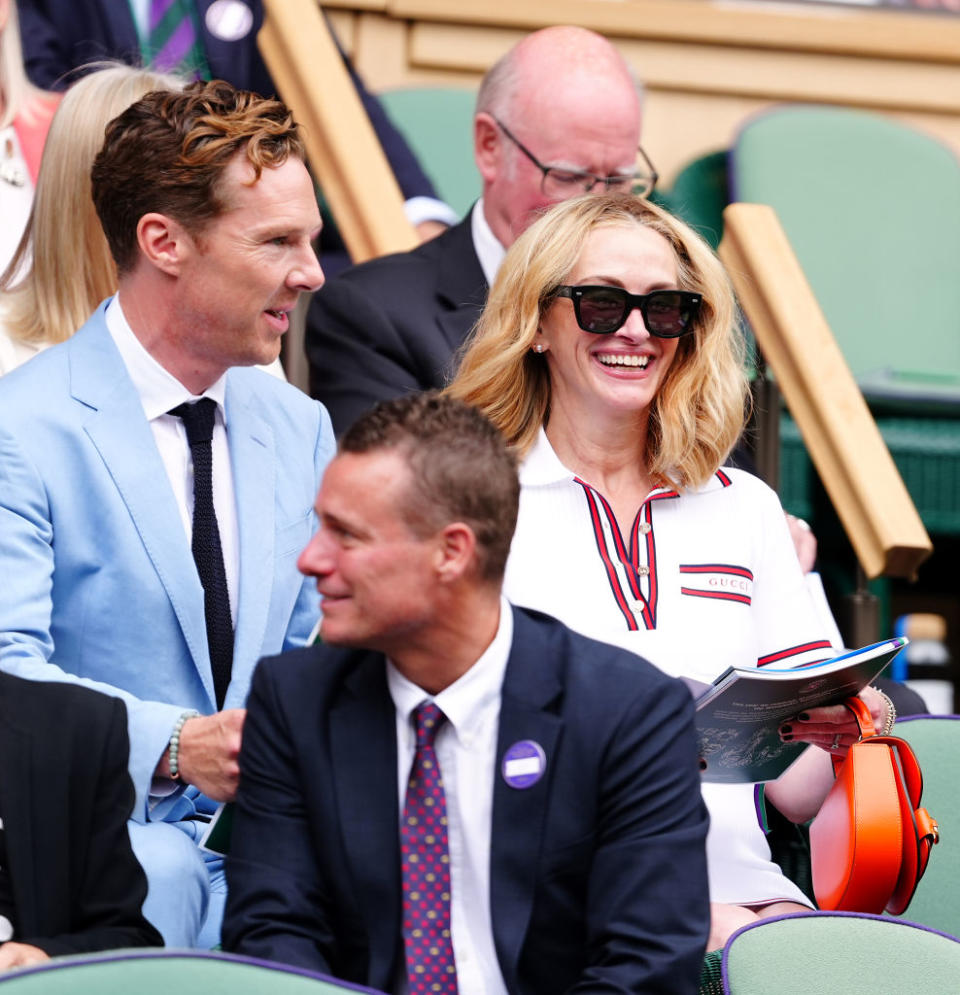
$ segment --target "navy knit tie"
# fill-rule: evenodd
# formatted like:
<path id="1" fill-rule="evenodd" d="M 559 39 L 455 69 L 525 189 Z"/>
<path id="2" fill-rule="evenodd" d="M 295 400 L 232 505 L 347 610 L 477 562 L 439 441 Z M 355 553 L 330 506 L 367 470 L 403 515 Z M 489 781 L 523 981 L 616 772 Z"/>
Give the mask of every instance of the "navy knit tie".
<path id="1" fill-rule="evenodd" d="M 194 495 L 192 552 L 204 592 L 204 606 L 211 667 L 217 706 L 222 708 L 231 675 L 234 637 L 227 584 L 219 531 L 213 501 L 212 460 L 212 436 L 217 402 L 209 398 L 202 398 L 195 403 L 179 405 L 168 413 L 183 419 L 191 451 L 194 474 Z"/>

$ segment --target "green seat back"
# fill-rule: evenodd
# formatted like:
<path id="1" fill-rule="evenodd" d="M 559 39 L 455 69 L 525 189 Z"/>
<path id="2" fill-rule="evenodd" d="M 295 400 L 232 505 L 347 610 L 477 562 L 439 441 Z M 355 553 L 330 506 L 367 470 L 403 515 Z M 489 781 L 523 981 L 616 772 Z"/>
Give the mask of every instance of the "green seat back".
<path id="1" fill-rule="evenodd" d="M 476 98 L 475 91 L 461 88 L 425 87 L 388 90 L 378 95 L 392 121 L 404 136 L 416 155 L 422 167 L 434 184 L 440 197 L 462 216 L 480 195 L 482 183 L 473 159 L 473 116 Z"/>
<path id="2" fill-rule="evenodd" d="M 927 870 L 903 918 L 960 936 L 960 716 L 923 716 L 896 722 L 895 733 L 909 742 L 916 754 L 923 774 L 922 804 L 940 825 L 941 840 L 932 850 Z"/>
<path id="3" fill-rule="evenodd" d="M 732 200 L 773 206 L 856 379 L 870 402 L 890 400 L 915 410 L 919 403 L 960 411 L 960 164 L 952 151 L 935 139 L 880 115 L 851 109 L 793 105 L 759 115 L 743 127 L 730 154 Z"/>
<path id="4" fill-rule="evenodd" d="M 59 958 L 38 967 L 0 976 L 0 991 L 5 995 L 326 995 L 374 990 L 345 984 L 307 972 L 224 954 L 156 951 L 117 951 L 77 958 Z"/>
<path id="5" fill-rule="evenodd" d="M 723 957 L 723 991 L 736 995 L 833 995 L 837 993 L 876 993 L 884 995 L 912 995 L 917 992 L 940 993 L 957 992 L 960 979 L 960 940 L 898 919 L 838 913 L 809 913 L 762 921 L 736 932 L 725 947 Z"/>
<path id="6" fill-rule="evenodd" d="M 716 250 L 724 233 L 722 212 L 729 202 L 727 151 L 717 151 L 700 157 L 687 164 L 677 175 L 667 197 L 667 205 L 670 210 L 692 227 Z"/>

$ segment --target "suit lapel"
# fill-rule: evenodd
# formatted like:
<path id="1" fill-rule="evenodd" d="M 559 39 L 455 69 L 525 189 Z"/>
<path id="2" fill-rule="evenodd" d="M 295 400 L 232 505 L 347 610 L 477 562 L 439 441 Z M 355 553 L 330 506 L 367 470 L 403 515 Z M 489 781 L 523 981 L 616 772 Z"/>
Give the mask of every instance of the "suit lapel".
<path id="1" fill-rule="evenodd" d="M 204 616 L 203 592 L 188 543 L 174 539 L 184 535 L 183 526 L 170 483 L 138 395 L 105 325 L 103 305 L 69 342 L 72 397 L 91 410 L 86 413 L 84 429 L 103 460 L 132 519 L 147 554 L 171 602 L 191 654 L 213 703 L 214 699 Z"/>
<path id="2" fill-rule="evenodd" d="M 275 533 L 275 440 L 272 428 L 252 407 L 250 397 L 245 397 L 235 378 L 228 374 L 225 404 L 227 415 L 227 434 L 230 453 L 238 520 L 240 570 L 234 652 L 234 677 L 244 677 L 242 681 L 232 681 L 232 687 L 245 692 L 248 676 L 237 673 L 237 662 L 249 661 L 250 668 L 261 655 L 273 588 Z M 230 707 L 240 707 L 243 698 L 235 701 L 227 694 Z"/>
<path id="3" fill-rule="evenodd" d="M 334 773 L 339 819 L 358 900 L 363 911 L 370 942 L 370 978 L 391 979 L 400 935 L 401 912 L 400 903 L 401 882 L 399 840 L 399 813 L 395 709 L 387 687 L 384 656 L 378 654 L 360 652 L 347 677 L 343 693 L 330 714 L 331 757 Z"/>
<path id="4" fill-rule="evenodd" d="M 550 708 L 562 692 L 559 661 L 536 629 L 536 623 L 514 609 L 514 637 L 503 686 L 496 758 L 491 835 L 491 905 L 495 945 L 505 980 L 514 978 L 530 919 L 546 814 L 550 797 L 554 762 L 562 721 Z M 503 756 L 511 746 L 523 740 L 532 740 L 542 748 L 546 757 L 546 774 L 531 787 L 524 789 L 509 787 L 502 774 Z"/>
<path id="5" fill-rule="evenodd" d="M 471 212 L 446 235 L 438 263 L 437 298 L 443 309 L 438 316 L 438 323 L 452 351 L 459 349 L 481 312 L 487 297 L 488 287 L 473 244 L 471 224 Z"/>

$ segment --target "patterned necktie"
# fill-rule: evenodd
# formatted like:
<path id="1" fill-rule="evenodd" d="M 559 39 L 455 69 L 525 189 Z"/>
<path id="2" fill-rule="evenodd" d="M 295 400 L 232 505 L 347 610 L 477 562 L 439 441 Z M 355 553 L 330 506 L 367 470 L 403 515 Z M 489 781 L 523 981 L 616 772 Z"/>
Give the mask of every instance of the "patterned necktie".
<path id="1" fill-rule="evenodd" d="M 416 750 L 407 789 L 401 832 L 401 849 L 403 892 L 403 926 L 409 995 L 456 995 L 458 989 L 450 926 L 450 876 L 445 795 L 441 773 L 434 748 L 434 737 L 446 718 L 433 702 L 425 702 L 415 710 Z"/>
<path id="2" fill-rule="evenodd" d="M 212 673 L 218 709 L 222 707 L 231 676 L 234 638 L 227 584 L 218 526 L 213 503 L 212 458 L 212 436 L 217 402 L 209 398 L 202 398 L 194 404 L 180 404 L 168 413 L 183 420 L 191 451 L 194 473 L 194 495 L 192 551 L 204 593 L 204 608 Z"/>
<path id="3" fill-rule="evenodd" d="M 160 72 L 178 71 L 194 78 L 203 78 L 209 75 L 203 50 L 198 40 L 194 19 L 193 0 L 151 0 L 148 38 L 149 60 L 151 67 Z"/>

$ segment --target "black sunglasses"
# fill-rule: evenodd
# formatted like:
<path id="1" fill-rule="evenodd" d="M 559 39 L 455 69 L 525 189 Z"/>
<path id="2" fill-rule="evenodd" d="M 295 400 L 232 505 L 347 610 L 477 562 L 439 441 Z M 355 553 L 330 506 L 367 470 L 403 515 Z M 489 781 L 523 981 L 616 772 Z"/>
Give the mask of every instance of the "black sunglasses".
<path id="1" fill-rule="evenodd" d="M 617 287 L 597 285 L 573 286 L 565 285 L 557 288 L 554 296 L 572 299 L 577 323 L 585 331 L 597 334 L 611 334 L 623 326 L 633 309 L 639 308 L 647 330 L 651 335 L 663 338 L 676 338 L 693 330 L 693 323 L 698 315 L 702 299 L 700 294 L 675 290 L 657 290 L 645 295 L 635 295 Z"/>

